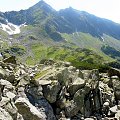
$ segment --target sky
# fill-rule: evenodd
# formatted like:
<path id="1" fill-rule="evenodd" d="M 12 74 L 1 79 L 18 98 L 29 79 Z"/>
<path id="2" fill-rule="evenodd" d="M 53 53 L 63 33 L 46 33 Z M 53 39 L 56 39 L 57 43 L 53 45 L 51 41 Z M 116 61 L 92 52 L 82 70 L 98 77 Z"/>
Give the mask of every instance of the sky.
<path id="1" fill-rule="evenodd" d="M 120 23 L 120 13 L 119 15 L 120 7 L 120 0 L 43 0 L 51 6 L 58 11 L 58 10 L 70 7 L 72 7 L 78 10 L 85 11 L 86 11 L 97 16 L 102 18 L 106 18 L 118 23 Z M 17 11 L 22 9 L 26 9 L 32 6 L 41 0 L 1 0 L 0 5 L 0 11 L 4 12 L 7 11 L 15 10 Z"/>

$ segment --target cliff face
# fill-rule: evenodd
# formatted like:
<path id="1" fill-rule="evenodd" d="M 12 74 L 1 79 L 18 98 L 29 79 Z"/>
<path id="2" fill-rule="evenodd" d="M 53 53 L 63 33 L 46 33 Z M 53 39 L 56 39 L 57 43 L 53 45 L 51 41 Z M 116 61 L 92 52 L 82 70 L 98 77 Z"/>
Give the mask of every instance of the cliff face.
<path id="1" fill-rule="evenodd" d="M 11 57 L 0 62 L 0 118 L 3 120 L 65 120 L 69 119 L 74 120 L 87 119 L 94 120 L 99 119 L 108 120 L 113 118 L 119 120 L 120 118 L 120 107 L 119 103 L 120 99 L 120 84 L 118 76 L 111 76 L 111 78 L 108 77 L 107 73 L 99 73 L 99 71 L 95 69 L 93 70 L 83 70 L 81 71 L 72 66 L 69 62 L 56 62 L 52 60 L 42 60 L 39 65 L 28 67 L 22 64 L 16 62 L 15 57 Z"/>

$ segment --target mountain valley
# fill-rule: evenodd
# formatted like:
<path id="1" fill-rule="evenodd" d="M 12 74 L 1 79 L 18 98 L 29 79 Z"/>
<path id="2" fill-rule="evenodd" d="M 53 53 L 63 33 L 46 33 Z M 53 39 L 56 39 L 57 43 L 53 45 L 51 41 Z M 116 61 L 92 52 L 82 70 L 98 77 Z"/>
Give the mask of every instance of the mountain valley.
<path id="1" fill-rule="evenodd" d="M 71 7 L 57 11 L 42 0 L 36 4 L 25 10 L 4 12 L 0 12 L 0 119 L 3 120 L 120 120 L 120 24 L 114 22 L 91 14 L 84 11 L 76 10 Z"/>
<path id="2" fill-rule="evenodd" d="M 22 59 L 22 61 L 26 61 L 27 64 L 35 64 L 39 62 L 43 58 L 49 58 L 61 60 L 66 60 L 71 62 L 76 61 L 80 62 L 80 60 L 88 64 L 90 60 L 93 63 L 98 64 L 98 63 L 102 64 L 111 62 L 115 62 L 119 63 L 120 57 L 119 55 L 120 51 L 120 34 L 119 36 L 120 29 L 120 25 L 109 20 L 97 17 L 93 15 L 83 11 L 79 11 L 72 8 L 67 8 L 56 12 L 53 8 L 43 1 L 40 2 L 33 6 L 25 10 L 0 13 L 0 24 L 1 42 L 3 42 L 6 47 L 2 47 L 1 51 L 6 55 L 12 54 L 17 55 L 19 59 Z M 23 48 L 25 52 L 19 56 L 19 54 L 9 51 L 12 47 L 17 47 L 20 51 L 19 47 Z M 79 49 L 87 49 L 88 53 L 93 53 L 87 55 L 88 59 L 82 56 L 85 55 L 80 55 L 79 51 L 75 50 Z M 76 55 L 72 55 L 72 51 L 76 51 L 74 54 Z M 102 61 L 97 62 L 100 57 Z M 66 48 L 70 48 L 67 51 Z M 100 56 L 97 59 L 96 56 Z M 109 51 L 114 51 L 112 53 Z M 76 58 L 75 56 L 80 56 Z"/>

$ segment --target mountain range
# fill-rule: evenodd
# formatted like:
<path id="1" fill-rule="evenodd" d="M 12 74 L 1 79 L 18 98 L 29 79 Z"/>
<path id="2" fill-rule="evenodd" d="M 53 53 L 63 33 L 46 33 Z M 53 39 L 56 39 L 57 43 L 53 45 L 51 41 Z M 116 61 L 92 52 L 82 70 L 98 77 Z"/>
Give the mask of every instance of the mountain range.
<path id="1" fill-rule="evenodd" d="M 33 6 L 25 10 L 5 12 L 0 12 L 0 41 L 4 42 L 4 44 L 0 44 L 3 46 L 1 52 L 5 54 L 11 54 L 18 55 L 19 59 L 24 59 L 29 64 L 34 63 L 39 61 L 43 58 L 50 58 L 68 61 L 75 63 L 75 62 L 80 65 L 80 62 L 84 62 L 86 64 L 100 64 L 114 62 L 118 62 L 119 64 L 120 58 L 120 24 L 114 22 L 103 18 L 98 17 L 83 11 L 76 10 L 70 7 L 59 11 L 54 10 L 54 9 L 42 0 Z"/>

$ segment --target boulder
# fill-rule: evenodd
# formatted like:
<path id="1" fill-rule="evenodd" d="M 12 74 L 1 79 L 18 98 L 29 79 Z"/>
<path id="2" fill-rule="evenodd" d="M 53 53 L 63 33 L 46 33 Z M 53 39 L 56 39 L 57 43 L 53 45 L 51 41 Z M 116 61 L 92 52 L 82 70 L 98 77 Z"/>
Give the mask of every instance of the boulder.
<path id="1" fill-rule="evenodd" d="M 109 109 L 109 115 L 113 116 L 114 115 L 117 113 L 118 109 L 117 105 L 114 106 Z"/>
<path id="2" fill-rule="evenodd" d="M 56 77 L 58 81 L 62 86 L 66 85 L 67 86 L 69 81 L 68 77 L 69 79 L 69 73 L 67 68 L 63 67 L 64 68 L 59 68 L 56 74 Z"/>
<path id="3" fill-rule="evenodd" d="M 25 89 L 25 93 L 26 93 L 28 100 L 29 98 L 30 104 L 31 102 L 33 106 L 34 105 L 40 113 L 44 116 L 46 116 L 47 120 L 56 120 L 55 116 L 53 112 L 53 110 L 51 106 L 48 102 L 44 97 L 42 91 L 42 89 L 43 91 L 42 86 L 38 85 L 40 86 L 35 86 L 34 84 L 30 84 L 30 86 L 29 86 Z"/>
<path id="4" fill-rule="evenodd" d="M 8 81 L 3 79 L 0 79 L 0 85 L 6 87 L 7 89 L 12 90 L 14 89 L 13 85 Z"/>
<path id="5" fill-rule="evenodd" d="M 15 98 L 16 95 L 12 92 L 8 91 L 7 93 L 6 91 L 6 97 L 11 99 L 11 100 Z"/>
<path id="6" fill-rule="evenodd" d="M 47 120 L 56 120 L 56 118 L 54 114 L 53 109 L 46 99 L 44 98 L 40 98 L 42 99 L 35 100 L 35 107 L 39 110 L 37 111 L 42 112 L 40 113 L 44 116 L 46 116 Z"/>
<path id="7" fill-rule="evenodd" d="M 84 79 L 84 75 L 83 75 L 82 71 L 79 70 L 78 77 L 82 78 L 83 79 Z"/>
<path id="8" fill-rule="evenodd" d="M 85 89 L 81 89 L 76 92 L 73 99 L 76 104 L 77 107 L 79 108 L 77 112 L 76 110 L 77 113 L 80 109 L 80 111 L 83 115 L 85 111 L 84 110 L 84 99 L 87 92 L 88 90 L 89 92 L 89 87 L 87 91 Z"/>
<path id="9" fill-rule="evenodd" d="M 119 109 L 115 115 L 116 120 L 120 120 L 120 111 Z"/>
<path id="10" fill-rule="evenodd" d="M 82 78 L 78 78 L 74 80 L 73 83 L 70 84 L 67 90 L 69 91 L 70 95 L 74 95 L 77 91 L 85 86 L 85 80 L 81 79 Z"/>
<path id="11" fill-rule="evenodd" d="M 43 88 L 43 94 L 46 99 L 51 103 L 54 103 L 56 101 L 57 97 L 57 95 L 59 91 L 61 88 L 60 84 L 58 83 L 60 82 L 53 80 L 55 81 L 52 81 L 50 85 L 44 85 Z"/>
<path id="12" fill-rule="evenodd" d="M 9 73 L 9 74 L 6 79 L 7 79 L 7 81 L 11 82 L 9 83 L 14 83 L 16 79 L 15 80 L 15 75 L 13 73 Z"/>
<path id="13" fill-rule="evenodd" d="M 98 88 L 99 84 L 99 79 L 100 79 L 99 75 L 99 71 L 96 69 L 92 70 L 87 70 L 83 71 L 84 78 L 86 81 L 87 84 L 88 82 L 91 88 L 91 89 L 95 89 Z"/>
<path id="14" fill-rule="evenodd" d="M 0 77 L 1 79 L 5 79 L 12 83 L 15 81 L 15 76 L 13 72 L 14 71 L 12 71 L 7 68 L 9 66 L 7 66 L 4 68 L 3 69 L 0 65 Z"/>
<path id="15" fill-rule="evenodd" d="M 35 103 L 36 101 L 44 98 L 43 95 L 42 89 L 43 91 L 42 86 L 36 86 L 32 84 L 31 84 L 25 88 L 25 93 L 23 94 L 25 94 L 27 99 L 29 99 L 30 103 L 32 103 L 35 107 Z"/>
<path id="16" fill-rule="evenodd" d="M 0 102 L 0 107 L 1 107 L 9 103 L 10 99 L 6 97 L 2 97 L 2 100 Z"/>
<path id="17" fill-rule="evenodd" d="M 106 84 L 100 81 L 99 84 L 99 90 L 100 90 L 102 95 L 101 96 L 101 102 L 103 105 L 103 103 L 107 101 L 105 100 L 109 100 L 109 105 L 111 106 L 115 105 L 113 104 L 115 101 L 115 96 L 113 90 L 114 89 L 112 89 Z"/>
<path id="18" fill-rule="evenodd" d="M 76 115 L 79 110 L 79 109 L 76 103 L 72 100 L 71 101 L 67 100 L 65 104 L 65 113 L 66 117 L 70 117 L 69 118 Z"/>
<path id="19" fill-rule="evenodd" d="M 48 85 L 49 85 L 53 82 L 50 80 L 39 80 L 38 83 L 38 85 L 43 85 L 41 86 Z"/>
<path id="20" fill-rule="evenodd" d="M 115 68 L 110 68 L 108 71 L 108 76 L 110 77 L 114 76 L 118 76 L 120 79 L 120 70 Z"/>
<path id="21" fill-rule="evenodd" d="M 25 87 L 18 87 L 17 91 L 17 95 L 18 97 L 27 98 L 25 91 Z"/>
<path id="22" fill-rule="evenodd" d="M 29 75 L 27 74 L 29 73 L 24 73 L 26 74 L 22 75 L 17 79 L 15 84 L 19 86 L 23 86 L 24 87 L 30 83 L 30 79 L 31 80 Z"/>
<path id="23" fill-rule="evenodd" d="M 23 117 L 24 120 L 44 120 L 47 118 L 41 114 L 36 108 L 36 107 L 32 105 L 29 101 L 24 98 L 20 98 L 22 97 L 18 98 L 15 102 L 16 108 L 17 106 L 18 111 Z"/>
<path id="24" fill-rule="evenodd" d="M 69 62 L 65 62 L 64 65 L 66 67 L 68 67 L 72 64 Z"/>

